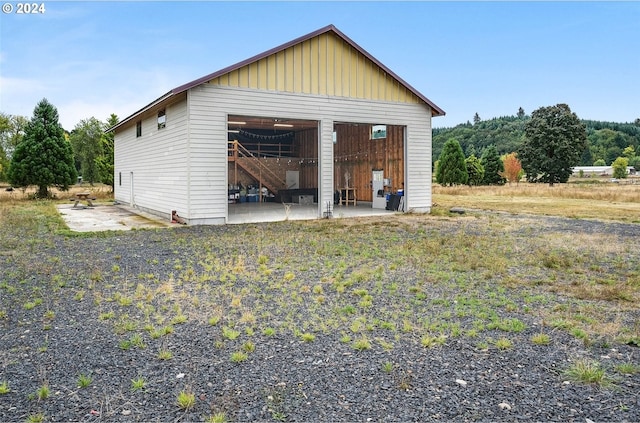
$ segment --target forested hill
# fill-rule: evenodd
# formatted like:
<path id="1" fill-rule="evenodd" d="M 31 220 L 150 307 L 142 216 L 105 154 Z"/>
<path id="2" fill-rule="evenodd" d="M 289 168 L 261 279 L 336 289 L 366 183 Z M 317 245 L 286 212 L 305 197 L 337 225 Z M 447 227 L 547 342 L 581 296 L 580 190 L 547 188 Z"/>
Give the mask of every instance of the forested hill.
<path id="1" fill-rule="evenodd" d="M 466 156 L 474 154 L 478 157 L 482 156 L 483 149 L 492 144 L 496 147 L 500 155 L 507 154 L 516 151 L 524 139 L 524 127 L 530 116 L 521 114 L 520 116 L 509 116 L 483 120 L 476 119 L 473 124 L 469 122 L 450 128 L 433 128 L 433 161 L 437 160 L 445 142 L 449 139 L 454 138 L 459 142 Z M 620 123 L 586 120 L 581 120 L 586 125 L 589 148 L 583 155 L 581 163 L 577 164 L 583 166 L 593 165 L 596 160 L 603 159 L 608 166 L 618 157 L 623 156 L 624 149 L 630 146 L 634 147 L 636 155 L 640 155 L 640 119 L 633 123 Z"/>

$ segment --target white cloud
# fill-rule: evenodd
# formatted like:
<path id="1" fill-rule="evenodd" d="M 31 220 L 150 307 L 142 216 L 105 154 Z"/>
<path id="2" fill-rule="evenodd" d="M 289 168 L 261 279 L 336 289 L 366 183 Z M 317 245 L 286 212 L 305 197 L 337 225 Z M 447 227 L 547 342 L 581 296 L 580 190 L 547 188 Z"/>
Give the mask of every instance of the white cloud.
<path id="1" fill-rule="evenodd" d="M 92 117 L 104 121 L 113 113 L 117 114 L 121 120 L 173 88 L 189 81 L 185 70 L 179 67 L 175 69 L 167 67 L 132 68 L 116 61 L 100 61 L 70 61 L 57 64 L 39 74 L 37 78 L 32 76 L 28 78 L 11 76 L 0 76 L 0 111 L 10 114 L 30 117 L 36 104 L 43 98 L 47 98 L 58 110 L 61 125 L 68 130 L 73 129 L 80 120 Z"/>

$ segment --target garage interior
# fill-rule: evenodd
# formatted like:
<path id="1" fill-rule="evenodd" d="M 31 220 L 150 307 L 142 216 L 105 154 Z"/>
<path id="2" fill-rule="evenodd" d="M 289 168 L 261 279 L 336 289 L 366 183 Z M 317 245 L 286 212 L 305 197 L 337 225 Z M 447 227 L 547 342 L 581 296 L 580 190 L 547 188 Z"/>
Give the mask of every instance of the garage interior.
<path id="1" fill-rule="evenodd" d="M 318 218 L 318 139 L 319 121 L 309 120 L 228 115 L 228 223 L 237 223 L 257 221 Z M 404 191 L 404 126 L 341 122 L 334 124 L 333 140 L 334 144 L 334 207 L 323 211 L 324 216 L 348 216 L 379 215 L 401 210 Z"/>

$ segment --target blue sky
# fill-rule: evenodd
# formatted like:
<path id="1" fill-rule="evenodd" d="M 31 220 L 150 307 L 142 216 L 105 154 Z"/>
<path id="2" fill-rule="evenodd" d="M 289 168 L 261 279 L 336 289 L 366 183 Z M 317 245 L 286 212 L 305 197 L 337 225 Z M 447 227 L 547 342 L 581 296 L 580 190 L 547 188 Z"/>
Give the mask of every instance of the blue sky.
<path id="1" fill-rule="evenodd" d="M 13 12 L 0 14 L 0 112 L 31 117 L 36 103 L 44 97 L 57 107 L 63 127 L 69 131 L 82 119 L 94 117 L 104 121 L 113 112 L 122 119 L 173 88 L 326 26 L 332 24 L 448 113 L 433 120 L 434 127 L 452 126 L 472 120 L 476 111 L 482 119 L 515 114 L 520 106 L 528 114 L 540 107 L 566 103 L 580 118 L 628 123 L 640 117 L 640 2 L 486 2 L 386 1 L 324 2 L 108 1 L 44 1 L 44 14 L 18 15 L 15 2 L 3 0 L 15 7 Z"/>

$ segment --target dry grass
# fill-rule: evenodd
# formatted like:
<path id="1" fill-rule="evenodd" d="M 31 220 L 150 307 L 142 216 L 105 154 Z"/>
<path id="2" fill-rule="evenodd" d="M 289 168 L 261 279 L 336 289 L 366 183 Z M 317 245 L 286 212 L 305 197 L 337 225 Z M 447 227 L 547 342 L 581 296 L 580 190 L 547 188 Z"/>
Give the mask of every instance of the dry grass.
<path id="1" fill-rule="evenodd" d="M 53 194 L 55 199 L 60 200 L 67 201 L 75 196 L 76 193 L 81 192 L 90 192 L 96 199 L 108 201 L 113 199 L 113 194 L 110 186 L 102 184 L 95 184 L 92 186 L 87 183 L 72 185 L 68 191 L 63 191 L 56 188 L 50 188 L 50 192 Z M 0 184 L 0 203 L 14 202 L 30 200 L 37 191 L 37 187 L 33 186 L 23 189 L 19 189 L 17 188 L 12 191 L 7 191 L 8 186 Z"/>
<path id="2" fill-rule="evenodd" d="M 640 222 L 640 183 L 617 184 L 613 183 L 597 183 L 585 184 L 577 183 L 557 184 L 552 187 L 545 184 L 535 184 L 521 183 L 511 185 L 470 187 L 466 186 L 446 187 L 434 185 L 433 190 L 434 208 L 462 207 L 472 209 L 494 210 L 521 214 L 525 213 L 562 216 L 576 218 L 586 218 L 632 222 Z"/>

